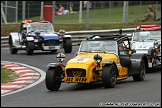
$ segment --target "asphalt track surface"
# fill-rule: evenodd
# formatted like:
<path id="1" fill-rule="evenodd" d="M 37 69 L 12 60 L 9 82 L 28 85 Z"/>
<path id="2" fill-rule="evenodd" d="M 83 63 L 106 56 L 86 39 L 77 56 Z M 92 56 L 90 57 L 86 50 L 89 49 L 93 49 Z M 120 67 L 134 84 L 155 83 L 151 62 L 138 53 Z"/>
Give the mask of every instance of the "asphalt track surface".
<path id="1" fill-rule="evenodd" d="M 102 85 L 101 83 L 86 85 L 72 84 L 62 83 L 60 88 L 58 91 L 54 91 L 52 92 L 47 90 L 45 84 L 44 80 L 42 80 L 35 85 L 15 93 L 3 96 L 1 96 L 1 107 L 97 107 L 102 106 L 100 107 L 108 106 L 106 107 L 115 106 L 127 106 L 131 107 L 135 106 L 143 106 L 147 107 L 148 106 L 152 107 L 156 106 L 157 107 L 161 107 L 161 69 L 154 69 L 147 73 L 144 81 L 140 82 L 134 82 L 132 76 L 125 80 L 119 81 L 118 81 L 116 86 L 114 87 L 116 88 L 111 88 L 105 89 Z M 7 48 L 1 48 L 1 61 L 8 61 L 22 63 L 33 67 L 38 68 L 41 73 L 45 73 L 47 70 L 47 64 L 53 62 L 57 62 L 56 57 L 56 56 L 58 52 L 64 52 L 63 49 L 57 51 L 57 53 L 44 52 L 45 51 L 34 51 L 34 55 L 30 56 L 26 55 L 25 51 L 21 50 L 22 51 L 18 51 L 18 54 L 12 55 L 9 53 L 9 49 Z M 72 53 L 66 54 L 66 59 L 64 63 L 66 64 L 67 61 L 74 56 L 75 52 L 78 50 L 78 46 L 73 46 L 73 48 Z M 41 78 L 43 79 L 44 78 L 43 74 Z"/>

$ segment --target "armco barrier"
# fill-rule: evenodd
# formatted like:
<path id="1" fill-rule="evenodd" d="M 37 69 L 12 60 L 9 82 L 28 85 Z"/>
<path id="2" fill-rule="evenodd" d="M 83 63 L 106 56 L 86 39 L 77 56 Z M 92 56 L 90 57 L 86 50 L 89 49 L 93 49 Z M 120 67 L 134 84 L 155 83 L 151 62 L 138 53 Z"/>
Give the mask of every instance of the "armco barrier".
<path id="1" fill-rule="evenodd" d="M 75 31 L 67 32 L 65 33 L 72 36 L 72 44 L 73 46 L 77 45 L 83 40 L 87 37 L 93 35 L 97 35 L 97 34 L 101 35 L 102 33 L 102 35 L 107 34 L 117 34 L 119 33 L 119 29 L 112 29 L 108 30 L 97 30 L 83 31 Z M 1 38 L 1 47 L 9 47 L 8 42 L 8 37 L 10 36 L 4 36 L 2 37 Z M 133 32 L 134 30 L 135 32 L 135 28 L 125 28 L 127 29 L 122 29 L 122 33 L 125 34 L 129 34 Z"/>

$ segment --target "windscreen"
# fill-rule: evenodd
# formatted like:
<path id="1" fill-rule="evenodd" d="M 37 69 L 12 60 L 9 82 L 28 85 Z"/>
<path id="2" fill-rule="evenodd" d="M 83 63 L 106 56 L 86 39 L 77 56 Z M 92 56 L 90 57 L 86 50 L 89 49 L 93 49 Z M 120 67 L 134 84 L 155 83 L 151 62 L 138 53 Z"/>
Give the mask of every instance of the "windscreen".
<path id="1" fill-rule="evenodd" d="M 159 30 L 155 31 L 146 31 L 134 32 L 132 37 L 132 41 L 138 41 L 151 40 L 160 40 L 161 38 L 161 31 Z"/>
<path id="2" fill-rule="evenodd" d="M 35 24 L 31 24 L 30 28 L 29 26 L 28 29 L 30 31 L 39 31 L 50 32 L 54 32 L 53 27 L 51 24 L 47 23 L 39 23 L 37 24 L 36 22 Z"/>
<path id="3" fill-rule="evenodd" d="M 117 43 L 114 41 L 108 41 L 102 40 L 104 41 L 83 41 L 81 44 L 80 48 L 80 52 L 86 52 L 87 50 L 87 52 L 91 51 L 95 51 L 104 52 L 104 51 L 108 52 L 112 52 L 116 53 L 117 51 Z"/>

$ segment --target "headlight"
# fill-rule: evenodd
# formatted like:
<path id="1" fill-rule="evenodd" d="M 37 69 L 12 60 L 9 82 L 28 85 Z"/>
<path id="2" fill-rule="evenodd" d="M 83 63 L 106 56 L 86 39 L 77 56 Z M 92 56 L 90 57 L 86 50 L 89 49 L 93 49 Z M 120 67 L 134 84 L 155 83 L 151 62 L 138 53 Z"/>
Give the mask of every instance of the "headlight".
<path id="1" fill-rule="evenodd" d="M 65 30 L 60 30 L 58 34 L 61 36 L 64 36 L 65 34 Z"/>
<path id="2" fill-rule="evenodd" d="M 56 57 L 56 58 L 59 62 L 63 62 L 65 59 L 65 54 L 61 53 L 58 53 Z"/>
<path id="3" fill-rule="evenodd" d="M 159 48 L 161 46 L 161 42 L 156 41 L 155 43 L 154 41 L 154 44 L 155 48 Z"/>
<path id="4" fill-rule="evenodd" d="M 96 63 L 100 63 L 102 60 L 102 56 L 98 54 L 97 53 L 94 57 L 94 59 Z"/>

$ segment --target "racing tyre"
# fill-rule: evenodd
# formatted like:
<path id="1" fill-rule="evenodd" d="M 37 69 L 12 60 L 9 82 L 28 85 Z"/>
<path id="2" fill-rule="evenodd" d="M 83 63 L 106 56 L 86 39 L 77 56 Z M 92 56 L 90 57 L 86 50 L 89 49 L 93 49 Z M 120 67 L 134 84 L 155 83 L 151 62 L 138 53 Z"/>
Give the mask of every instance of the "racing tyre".
<path id="1" fill-rule="evenodd" d="M 27 55 L 33 55 L 34 49 L 34 42 L 27 42 L 26 47 L 26 51 Z"/>
<path id="2" fill-rule="evenodd" d="M 52 91 L 56 91 L 60 88 L 61 84 L 61 80 L 60 77 L 61 79 L 61 75 L 62 74 L 57 74 L 60 72 L 61 73 L 61 69 L 59 68 L 57 68 L 49 67 L 46 74 L 45 81 L 46 87 L 47 89 Z"/>
<path id="3" fill-rule="evenodd" d="M 116 84 L 117 78 L 117 70 L 115 66 L 113 65 L 105 65 L 102 70 L 102 82 L 104 87 L 107 88 L 114 88 Z"/>
<path id="4" fill-rule="evenodd" d="M 133 75 L 133 80 L 136 81 L 143 81 L 145 77 L 146 71 L 146 65 L 144 61 L 145 60 L 142 60 L 140 66 L 140 72 L 137 74 Z"/>
<path id="5" fill-rule="evenodd" d="M 71 38 L 67 38 L 69 39 L 65 39 L 63 43 L 63 46 L 65 53 L 71 53 L 72 49 L 72 45 Z"/>
<path id="6" fill-rule="evenodd" d="M 19 51 L 15 48 L 13 48 L 12 38 L 11 40 L 10 38 L 9 43 L 10 53 L 13 54 L 17 54 L 17 51 Z"/>

